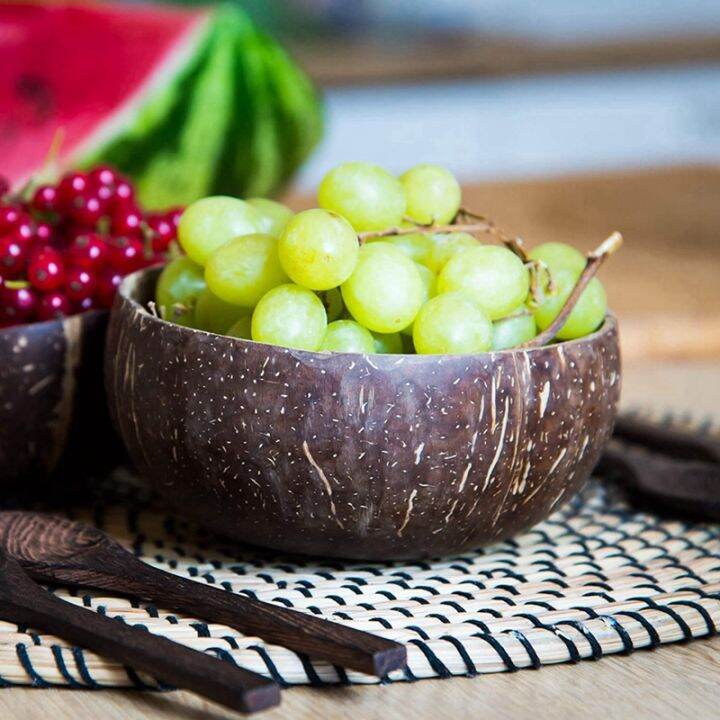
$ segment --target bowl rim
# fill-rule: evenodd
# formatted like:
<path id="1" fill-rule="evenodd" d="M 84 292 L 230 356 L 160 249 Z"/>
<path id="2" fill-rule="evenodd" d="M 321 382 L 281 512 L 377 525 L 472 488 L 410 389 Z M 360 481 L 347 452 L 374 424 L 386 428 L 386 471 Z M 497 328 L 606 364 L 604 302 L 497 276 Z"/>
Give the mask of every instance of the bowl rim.
<path id="1" fill-rule="evenodd" d="M 284 350 L 297 354 L 301 354 L 320 360 L 341 356 L 352 358 L 379 357 L 389 358 L 432 359 L 445 358 L 460 359 L 488 357 L 504 354 L 523 353 L 532 353 L 541 351 L 572 347 L 584 344 L 590 344 L 617 331 L 617 318 L 609 308 L 602 323 L 594 332 L 579 338 L 528 348 L 512 348 L 500 350 L 491 350 L 481 353 L 447 354 L 418 354 L 396 353 L 391 354 L 379 353 L 361 353 L 325 351 L 315 351 L 293 348 L 288 348 L 241 338 L 233 337 L 182 325 L 168 321 L 153 313 L 131 295 L 138 285 L 142 277 L 151 273 L 159 273 L 162 269 L 162 265 L 154 265 L 136 271 L 124 277 L 118 288 L 115 301 L 110 315 L 115 315 L 120 302 L 126 303 L 153 322 L 171 327 L 190 337 L 196 334 L 219 338 L 241 347 L 247 345 Z"/>
<path id="2" fill-rule="evenodd" d="M 109 314 L 109 310 L 104 308 L 94 308 L 70 315 L 53 318 L 47 320 L 22 323 L 6 326 L 0 328 L 0 334 L 14 332 L 27 332 L 27 328 L 35 328 L 48 330 L 53 327 L 60 327 L 66 322 L 74 318 L 97 316 L 105 314 Z"/>

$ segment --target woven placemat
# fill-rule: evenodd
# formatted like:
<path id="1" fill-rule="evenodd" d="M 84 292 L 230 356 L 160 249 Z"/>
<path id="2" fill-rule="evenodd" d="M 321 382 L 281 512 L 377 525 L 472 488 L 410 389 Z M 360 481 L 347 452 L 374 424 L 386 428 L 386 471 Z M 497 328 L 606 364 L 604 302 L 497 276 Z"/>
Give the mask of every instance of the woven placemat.
<path id="1" fill-rule="evenodd" d="M 486 549 L 432 561 L 409 563 L 374 563 L 327 561 L 285 556 L 230 545 L 177 518 L 166 516 L 136 490 L 128 472 L 120 468 L 111 479 L 115 492 L 92 510 L 68 514 L 98 524 L 149 563 L 182 576 L 333 619 L 408 644 L 409 667 L 382 680 L 391 681 L 509 671 L 555 663 L 596 660 L 607 654 L 622 653 L 715 634 L 720 623 L 720 525 L 670 520 L 630 507 L 618 490 L 593 480 L 583 493 L 547 521 L 520 536 Z M 151 605 L 94 592 L 54 591 L 69 600 L 273 677 L 282 684 L 370 683 L 379 679 L 316 662 L 222 626 L 169 613 Z M 0 622 L 0 683 L 6 684 L 61 685 L 77 687 L 158 686 L 153 679 L 31 629 Z"/>

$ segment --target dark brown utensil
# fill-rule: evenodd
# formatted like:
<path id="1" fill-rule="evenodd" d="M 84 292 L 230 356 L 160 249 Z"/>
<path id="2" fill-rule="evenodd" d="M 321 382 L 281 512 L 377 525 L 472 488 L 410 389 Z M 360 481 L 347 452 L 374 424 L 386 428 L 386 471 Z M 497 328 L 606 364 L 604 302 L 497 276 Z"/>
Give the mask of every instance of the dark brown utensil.
<path id="1" fill-rule="evenodd" d="M 677 452 L 677 455 L 664 454 L 649 448 L 656 447 L 652 441 L 642 445 L 614 439 L 608 445 L 598 466 L 599 472 L 625 486 L 633 493 L 670 512 L 691 515 L 696 518 L 720 519 L 720 464 L 696 459 L 687 459 L 682 455 L 693 456 L 693 448 L 701 449 L 701 444 L 677 445 L 668 442 L 663 448 Z M 662 437 L 659 433 L 651 436 L 652 440 Z M 673 437 L 673 442 L 681 442 L 681 438 Z M 637 442 L 641 437 L 634 435 Z"/>
<path id="2" fill-rule="evenodd" d="M 157 677 L 170 684 L 190 690 L 232 709 L 244 712 L 255 712 L 279 704 L 279 687 L 271 680 L 180 644 L 71 604 L 49 593 L 30 579 L 16 561 L 0 547 L 0 616 L 3 620 L 32 626 Z"/>
<path id="3" fill-rule="evenodd" d="M 35 579 L 100 589 L 142 597 L 168 609 L 232 627 L 244 633 L 256 635 L 267 641 L 346 667 L 379 676 L 406 664 L 406 649 L 402 644 L 316 617 L 200 584 L 154 568 L 142 562 L 97 528 L 55 516 L 23 511 L 0 511 L 0 545 Z"/>
<path id="4" fill-rule="evenodd" d="M 679 459 L 696 460 L 717 464 L 720 468 L 720 440 L 706 434 L 684 430 L 667 424 L 661 424 L 646 420 L 630 415 L 621 415 L 616 421 L 613 433 L 614 437 L 628 442 L 637 444 L 658 452 Z"/>

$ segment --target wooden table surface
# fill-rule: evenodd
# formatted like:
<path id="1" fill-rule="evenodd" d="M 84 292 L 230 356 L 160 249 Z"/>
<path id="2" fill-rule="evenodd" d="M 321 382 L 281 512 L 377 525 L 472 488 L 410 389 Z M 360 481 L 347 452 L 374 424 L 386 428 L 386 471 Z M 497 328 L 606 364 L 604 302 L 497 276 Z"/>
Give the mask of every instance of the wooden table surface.
<path id="1" fill-rule="evenodd" d="M 314 720 L 321 718 L 364 720 L 406 717 L 415 720 L 461 719 L 482 717 L 518 720 L 563 720 L 582 716 L 586 720 L 610 720 L 631 717 L 635 720 L 668 720 L 680 717 L 702 720 L 718 717 L 720 662 L 720 637 L 683 645 L 665 646 L 653 651 L 640 651 L 628 657 L 609 656 L 597 662 L 555 666 L 515 673 L 375 686 L 316 689 L 298 687 L 283 693 L 282 706 L 259 716 L 268 720 Z M 157 694 L 132 691 L 77 691 L 62 689 L 13 688 L 0 690 L 0 719 L 5 720 L 171 720 L 217 719 L 239 717 L 186 692 Z M 625 367 L 623 398 L 624 406 L 644 405 L 659 410 L 670 408 L 693 408 L 695 412 L 720 418 L 720 362 L 671 363 L 628 362 Z"/>

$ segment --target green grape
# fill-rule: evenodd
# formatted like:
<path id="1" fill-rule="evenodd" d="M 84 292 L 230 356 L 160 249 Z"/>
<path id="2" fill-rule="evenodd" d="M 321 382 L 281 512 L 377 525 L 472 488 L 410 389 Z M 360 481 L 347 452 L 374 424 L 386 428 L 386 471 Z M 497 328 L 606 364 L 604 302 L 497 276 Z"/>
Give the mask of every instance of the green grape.
<path id="1" fill-rule="evenodd" d="M 412 233 L 414 234 L 400 235 L 382 239 L 395 246 L 404 252 L 414 261 L 422 265 L 428 265 L 430 261 L 431 255 L 434 247 L 434 243 L 431 237 L 425 234 L 419 233 Z"/>
<path id="2" fill-rule="evenodd" d="M 403 352 L 403 339 L 399 333 L 392 333 L 386 334 L 373 332 L 372 335 L 374 339 L 375 347 L 375 353 L 382 354 L 398 354 Z"/>
<path id="3" fill-rule="evenodd" d="M 328 320 L 329 323 L 340 318 L 345 310 L 341 293 L 339 288 L 333 288 L 318 294 L 325 308 Z"/>
<path id="4" fill-rule="evenodd" d="M 474 248 L 479 246 L 478 240 L 470 234 L 463 232 L 456 232 L 458 233 L 438 234 L 432 236 L 432 240 L 433 244 L 427 264 L 430 269 L 437 274 L 439 273 L 450 258 L 467 248 Z"/>
<path id="5" fill-rule="evenodd" d="M 278 252 L 280 261 L 285 272 L 295 283 L 314 290 L 325 290 L 339 286 L 350 276 L 357 262 L 359 247 L 357 235 L 350 224 L 342 217 L 334 213 L 319 209 L 312 209 L 297 214 L 289 221 L 279 239 Z"/>
<path id="6" fill-rule="evenodd" d="M 379 242 L 361 247 L 356 268 L 350 277 L 341 287 L 343 300 L 352 317 L 365 327 L 375 332 L 390 333 L 401 330 L 412 322 L 422 303 L 424 294 L 423 281 L 417 269 L 418 265 L 411 260 L 399 249 L 387 243 Z"/>
<path id="7" fill-rule="evenodd" d="M 566 268 L 573 270 L 579 275 L 585 267 L 586 260 L 582 253 L 572 246 L 564 243 L 556 242 L 548 242 L 537 246 L 532 249 L 529 254 L 531 259 L 542 261 L 551 271 Z"/>
<path id="8" fill-rule="evenodd" d="M 417 354 L 461 354 L 483 352 L 490 349 L 492 341 L 492 324 L 487 316 L 469 295 L 462 292 L 449 292 L 432 298 L 422 306 L 415 320 L 412 338 Z"/>
<path id="9" fill-rule="evenodd" d="M 190 258 L 201 265 L 205 265 L 209 257 L 215 250 L 234 238 L 243 235 L 260 232 L 263 225 L 263 216 L 256 208 L 237 198 L 222 196 L 212 196 L 198 200 L 187 207 L 181 217 L 178 228 L 178 240 L 180 245 Z"/>
<path id="10" fill-rule="evenodd" d="M 327 327 L 327 320 L 325 310 L 321 301 L 312 291 L 294 284 L 284 284 L 272 289 L 259 300 L 252 316 L 251 329 L 252 339 L 256 341 L 286 347 L 314 351 L 319 349 L 324 338 Z"/>
<path id="11" fill-rule="evenodd" d="M 485 245 L 467 249 L 451 258 L 443 268 L 438 277 L 438 293 L 462 290 L 474 299 L 492 320 L 498 319 L 512 313 L 524 302 L 529 291 L 529 272 L 519 257 L 505 247 Z"/>
<path id="12" fill-rule="evenodd" d="M 350 353 L 362 353 L 366 354 L 375 352 L 375 340 L 370 332 L 353 320 L 338 320 L 328 324 L 325 336 L 319 350 Z"/>
<path id="13" fill-rule="evenodd" d="M 423 293 L 422 304 L 423 304 L 432 297 L 436 295 L 437 285 L 437 277 L 430 269 L 423 265 L 416 263 L 417 270 L 420 274 L 421 279 L 423 283 Z M 413 324 L 412 323 L 400 331 L 406 335 L 412 336 L 413 328 Z"/>
<path id="14" fill-rule="evenodd" d="M 607 300 L 605 291 L 603 286 L 597 278 L 593 278 L 587 286 L 561 329 L 555 336 L 561 340 L 568 340 L 582 337 L 596 330 L 604 320 L 607 309 Z M 553 272 L 553 277 L 557 290 L 555 294 L 546 297 L 544 301 L 535 311 L 535 319 L 540 330 L 546 329 L 556 317 L 570 294 L 578 278 L 577 274 L 573 269 L 564 268 Z"/>
<path id="15" fill-rule="evenodd" d="M 246 314 L 242 316 L 232 325 L 225 331 L 225 335 L 241 339 L 251 339 L 251 326 L 252 314 L 246 311 Z"/>
<path id="16" fill-rule="evenodd" d="M 203 274 L 203 268 L 186 256 L 182 256 L 170 261 L 163 269 L 158 279 L 156 287 L 156 303 L 163 318 L 184 326 L 192 326 L 195 320 L 194 309 L 197 298 L 205 289 L 206 285 Z"/>
<path id="17" fill-rule="evenodd" d="M 325 175 L 318 189 L 318 200 L 320 207 L 338 213 L 347 219 L 358 232 L 384 229 L 401 224 L 405 211 L 405 196 L 400 181 L 379 166 L 361 162 L 348 162 L 334 168 Z"/>
<path id="18" fill-rule="evenodd" d="M 550 278 L 554 279 L 556 274 L 564 269 L 572 271 L 577 279 L 585 267 L 586 259 L 580 251 L 568 244 L 557 242 L 548 242 L 533 248 L 529 255 L 531 259 L 543 262 L 548 268 L 550 276 L 544 271 L 538 274 L 539 288 L 542 295 L 546 295 Z"/>
<path id="19" fill-rule="evenodd" d="M 443 224 L 451 222 L 459 210 L 461 201 L 461 191 L 460 186 L 453 174 L 441 166 L 429 164 L 419 164 L 401 175 L 400 181 L 405 192 L 407 203 L 406 214 L 416 222 L 424 224 L 434 223 Z"/>
<path id="20" fill-rule="evenodd" d="M 215 296 L 209 289 L 205 289 L 198 297 L 195 307 L 194 327 L 213 333 L 222 334 L 242 316 L 248 314 L 246 309 L 228 303 Z"/>
<path id="21" fill-rule="evenodd" d="M 262 216 L 259 232 L 271 235 L 278 238 L 288 222 L 294 215 L 293 211 L 281 203 L 265 198 L 250 198 L 245 201 L 260 212 Z"/>
<path id="22" fill-rule="evenodd" d="M 537 327 L 534 315 L 525 311 L 522 311 L 517 313 L 495 321 L 493 327 L 492 350 L 501 350 L 519 346 L 531 340 L 537 333 Z"/>
<path id="23" fill-rule="evenodd" d="M 219 298 L 229 303 L 245 307 L 253 307 L 265 293 L 288 279 L 281 266 L 277 250 L 278 241 L 274 237 L 264 234 L 250 234 L 233 239 L 218 249 L 209 257 L 205 270 L 205 279 L 210 290 Z"/>

